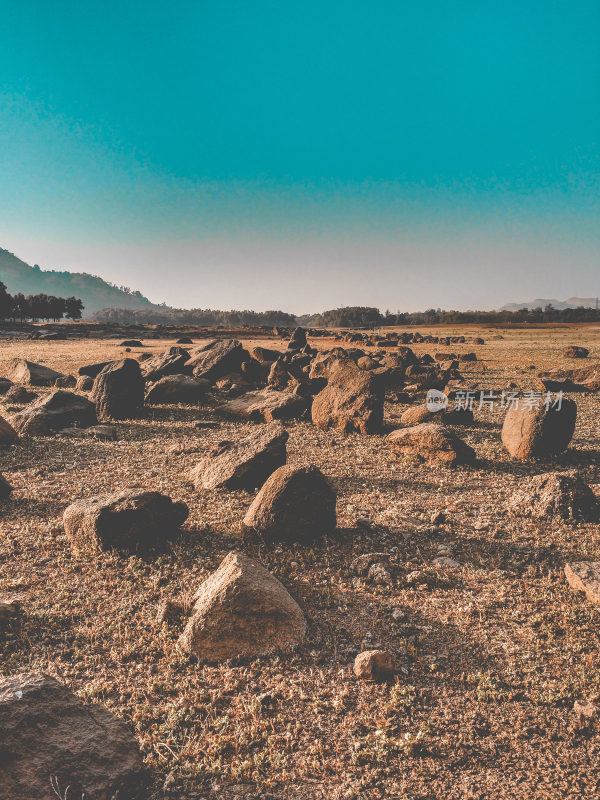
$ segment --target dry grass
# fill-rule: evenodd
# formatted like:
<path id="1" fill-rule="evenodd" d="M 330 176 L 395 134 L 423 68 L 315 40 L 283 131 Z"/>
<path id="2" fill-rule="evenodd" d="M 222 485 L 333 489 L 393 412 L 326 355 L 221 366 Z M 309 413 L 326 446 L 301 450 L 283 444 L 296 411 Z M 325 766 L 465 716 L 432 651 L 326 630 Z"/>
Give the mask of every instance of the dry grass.
<path id="1" fill-rule="evenodd" d="M 507 515 L 505 501 L 524 476 L 564 465 L 577 465 L 591 484 L 599 483 L 598 395 L 577 395 L 578 424 L 571 450 L 554 464 L 513 464 L 500 445 L 501 409 L 483 409 L 463 435 L 480 458 L 475 468 L 434 468 L 395 458 L 382 438 L 319 432 L 309 423 L 290 423 L 289 463 L 315 464 L 335 480 L 338 496 L 338 535 L 312 549 L 243 546 L 277 575 L 299 601 L 309 621 L 309 636 L 294 656 L 202 668 L 177 648 L 181 624 L 157 627 L 153 619 L 162 597 L 186 597 L 239 541 L 236 530 L 253 496 L 244 492 L 195 491 L 185 474 L 216 441 L 241 436 L 250 426 L 222 421 L 218 428 L 197 429 L 197 420 L 215 418 L 210 407 L 154 407 L 141 419 L 118 423 L 119 441 L 104 442 L 56 437 L 24 439 L 0 456 L 0 469 L 15 488 L 13 499 L 1 508 L 0 592 L 25 595 L 23 626 L 0 643 L 1 674 L 40 668 L 67 683 L 84 699 L 104 705 L 131 723 L 157 786 L 172 798 L 482 798 L 592 798 L 600 793 L 600 745 L 595 727 L 577 728 L 571 708 L 575 700 L 600 698 L 599 611 L 567 587 L 561 568 L 568 559 L 600 559 L 600 525 L 532 521 Z M 73 556 L 61 528 L 61 514 L 70 501 L 106 490 L 134 486 L 157 489 L 188 503 L 191 512 L 181 537 L 164 553 L 145 559 L 109 553 L 83 558 Z M 486 346 L 456 345 L 458 351 L 477 350 L 480 361 L 464 365 L 463 374 L 484 389 L 501 389 L 512 379 L 523 389 L 533 388 L 533 369 L 582 365 L 561 359 L 562 347 L 573 342 L 590 347 L 594 362 L 600 353 L 600 328 L 589 327 L 502 331 L 505 340 L 493 340 L 487 328 L 467 331 L 486 338 Z M 17 354 L 69 373 L 84 363 L 115 358 L 122 352 L 114 342 L 91 340 L 59 342 L 3 341 L 0 366 Z M 396 653 L 401 669 L 394 684 L 372 685 L 356 682 L 351 667 L 357 651 L 377 644 Z M 376 587 L 350 573 L 352 557 L 372 551 L 389 551 L 396 565 L 397 587 Z M 461 568 L 444 571 L 431 566 L 441 544 L 449 544 Z M 406 405 L 387 405 L 386 424 L 392 430 Z M 416 569 L 426 573 L 422 582 L 410 585 L 405 578 Z M 161 351 L 174 342 L 155 341 L 145 350 Z M 447 522 L 431 524 L 432 512 L 442 510 Z M 416 352 L 436 352 L 436 345 L 417 345 Z M 396 607 L 404 613 L 397 622 L 391 615 Z"/>

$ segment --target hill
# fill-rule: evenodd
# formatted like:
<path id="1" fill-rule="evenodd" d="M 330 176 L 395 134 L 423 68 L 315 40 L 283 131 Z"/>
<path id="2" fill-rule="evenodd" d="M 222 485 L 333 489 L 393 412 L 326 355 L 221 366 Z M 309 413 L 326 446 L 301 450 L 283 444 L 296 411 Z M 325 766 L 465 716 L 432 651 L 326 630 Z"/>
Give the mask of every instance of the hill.
<path id="1" fill-rule="evenodd" d="M 518 311 L 526 309 L 544 308 L 549 305 L 558 310 L 564 310 L 570 308 L 596 308 L 597 298 L 583 298 L 573 297 L 563 301 L 559 301 L 555 299 L 536 299 L 532 301 L 523 303 L 509 303 L 501 307 L 499 311 Z"/>
<path id="2" fill-rule="evenodd" d="M 89 317 L 96 311 L 109 307 L 132 309 L 149 309 L 158 308 L 139 292 L 129 290 L 125 287 L 118 287 L 97 276 L 86 273 L 78 273 L 61 270 L 43 270 L 37 265 L 31 266 L 8 251 L 0 248 L 0 281 L 5 284 L 10 294 L 22 293 L 26 295 L 44 293 L 62 297 L 74 296 L 80 298 L 84 305 L 84 317 Z"/>

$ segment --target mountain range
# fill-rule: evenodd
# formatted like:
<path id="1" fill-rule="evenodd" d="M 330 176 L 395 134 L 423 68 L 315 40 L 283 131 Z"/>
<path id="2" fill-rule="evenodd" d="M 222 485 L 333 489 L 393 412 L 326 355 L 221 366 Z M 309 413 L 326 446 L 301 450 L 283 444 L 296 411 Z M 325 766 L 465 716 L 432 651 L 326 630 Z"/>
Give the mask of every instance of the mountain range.
<path id="1" fill-rule="evenodd" d="M 509 311 L 513 312 L 528 309 L 544 308 L 549 305 L 558 310 L 562 310 L 581 307 L 588 308 L 597 308 L 598 298 L 586 298 L 572 297 L 567 300 L 561 301 L 554 299 L 536 299 L 530 302 L 518 303 L 509 303 L 501 307 L 498 311 Z"/>
<path id="2" fill-rule="evenodd" d="M 95 275 L 59 270 L 43 270 L 37 265 L 31 266 L 8 251 L 0 248 L 0 281 L 4 283 L 10 294 L 22 293 L 26 295 L 43 293 L 60 297 L 74 296 L 81 299 L 84 305 L 83 317 L 89 317 L 96 311 L 109 307 L 127 309 L 148 309 L 162 308 L 153 304 L 139 292 L 129 290 L 125 287 L 118 287 Z"/>

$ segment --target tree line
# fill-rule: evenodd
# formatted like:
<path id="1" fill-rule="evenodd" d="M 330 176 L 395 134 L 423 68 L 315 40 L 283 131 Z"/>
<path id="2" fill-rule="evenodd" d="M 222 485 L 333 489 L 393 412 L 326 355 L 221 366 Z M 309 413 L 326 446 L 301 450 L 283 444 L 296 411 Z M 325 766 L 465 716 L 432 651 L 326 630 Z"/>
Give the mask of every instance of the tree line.
<path id="1" fill-rule="evenodd" d="M 22 322 L 27 320 L 35 322 L 43 320 L 56 322 L 64 318 L 75 320 L 81 318 L 84 306 L 81 300 L 73 296 L 65 298 L 42 293 L 34 295 L 26 295 L 19 293 L 13 295 L 9 294 L 4 283 L 0 282 L 0 320 L 10 319 L 14 321 L 18 320 Z"/>
<path id="2" fill-rule="evenodd" d="M 370 328 L 381 326 L 405 326 L 460 323 L 464 324 L 473 323 L 494 324 L 511 323 L 600 322 L 600 310 L 592 308 L 580 307 L 560 310 L 548 305 L 543 308 L 524 309 L 515 311 L 448 311 L 440 309 L 431 309 L 421 312 L 384 312 L 372 307 L 345 307 L 326 311 L 320 314 L 303 316 L 298 319 L 300 324 L 311 327 Z"/>
<path id="3" fill-rule="evenodd" d="M 177 309 L 167 308 L 139 309 L 107 308 L 94 312 L 91 316 L 91 320 L 98 322 L 113 322 L 122 323 L 182 325 L 216 327 L 244 327 L 277 326 L 286 327 L 295 326 L 297 318 L 293 315 L 282 311 L 274 311 L 257 312 L 249 310 L 235 311 L 237 310 L 226 311 L 206 309 Z"/>

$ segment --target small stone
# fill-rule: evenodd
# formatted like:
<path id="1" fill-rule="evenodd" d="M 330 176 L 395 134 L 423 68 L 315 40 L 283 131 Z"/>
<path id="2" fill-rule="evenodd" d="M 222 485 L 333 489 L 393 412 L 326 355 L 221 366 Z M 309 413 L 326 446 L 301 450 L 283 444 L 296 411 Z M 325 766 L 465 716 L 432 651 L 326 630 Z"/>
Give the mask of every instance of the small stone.
<path id="1" fill-rule="evenodd" d="M 354 664 L 354 672 L 357 678 L 363 680 L 379 682 L 384 681 L 392 677 L 395 669 L 393 657 L 387 652 L 383 650 L 369 650 L 361 653 L 356 657 Z"/>

